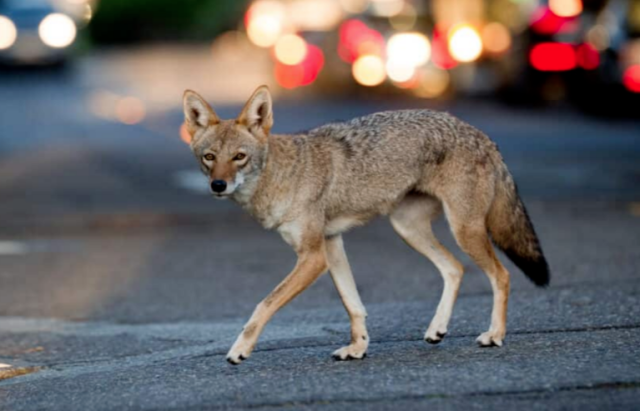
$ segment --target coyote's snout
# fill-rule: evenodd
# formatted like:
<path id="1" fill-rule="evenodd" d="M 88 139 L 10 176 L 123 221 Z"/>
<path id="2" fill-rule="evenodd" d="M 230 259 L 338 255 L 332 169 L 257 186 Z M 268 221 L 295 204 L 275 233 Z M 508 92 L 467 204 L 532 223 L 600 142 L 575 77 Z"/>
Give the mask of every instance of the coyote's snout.
<path id="1" fill-rule="evenodd" d="M 548 285 L 549 271 L 537 237 L 512 177 L 494 143 L 480 131 L 448 114 L 424 110 L 409 110 L 378 113 L 344 122 L 328 124 L 304 133 L 289 135 L 270 134 L 273 120 L 271 95 L 265 86 L 257 88 L 236 120 L 221 120 L 204 100 L 194 92 L 186 91 L 184 98 L 185 121 L 192 150 L 216 197 L 233 199 L 255 217 L 266 229 L 276 229 L 298 254 L 298 261 L 292 272 L 258 305 L 226 357 L 234 365 L 249 357 L 263 328 L 272 316 L 328 269 L 351 319 L 351 343 L 333 353 L 338 360 L 365 358 L 369 342 L 365 321 L 366 311 L 360 299 L 342 243 L 342 233 L 379 215 L 388 215 L 395 231 L 414 249 L 432 261 L 444 279 L 444 290 L 434 317 L 425 334 L 426 342 L 437 343 L 445 336 L 463 275 L 463 266 L 434 236 L 430 223 L 444 211 L 457 243 L 488 276 L 494 294 L 490 328 L 476 339 L 481 346 L 502 346 L 506 331 L 507 304 L 509 293 L 509 274 L 496 256 L 491 240 L 537 285 Z"/>

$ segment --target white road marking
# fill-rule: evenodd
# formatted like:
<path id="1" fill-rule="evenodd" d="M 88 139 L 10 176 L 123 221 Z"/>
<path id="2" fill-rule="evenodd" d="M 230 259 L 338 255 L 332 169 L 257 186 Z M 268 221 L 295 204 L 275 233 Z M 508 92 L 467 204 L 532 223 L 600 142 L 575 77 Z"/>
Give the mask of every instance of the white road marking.
<path id="1" fill-rule="evenodd" d="M 22 255 L 28 253 L 28 248 L 26 244 L 20 242 L 12 241 L 0 241 L 0 255 Z"/>

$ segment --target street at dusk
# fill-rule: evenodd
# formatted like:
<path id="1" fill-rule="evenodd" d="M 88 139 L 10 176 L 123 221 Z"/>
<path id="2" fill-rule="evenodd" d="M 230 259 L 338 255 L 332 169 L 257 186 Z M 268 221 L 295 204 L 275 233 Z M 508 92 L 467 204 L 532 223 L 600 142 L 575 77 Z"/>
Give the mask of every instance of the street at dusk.
<path id="1" fill-rule="evenodd" d="M 528 81 L 540 83 L 541 96 L 532 97 L 522 88 L 488 90 L 490 76 L 479 67 L 466 85 L 465 58 L 450 50 L 457 68 L 438 66 L 435 32 L 427 31 L 433 51 L 428 63 L 414 62 L 414 69 L 449 73 L 447 91 L 426 96 L 433 88 L 395 79 L 392 70 L 377 85 L 368 85 L 370 73 L 358 78 L 358 55 L 331 56 L 325 41 L 315 41 L 324 53 L 322 71 L 307 84 L 292 84 L 294 66 L 264 43 L 268 33 L 222 34 L 211 42 L 168 38 L 169 32 L 147 38 L 111 39 L 98 19 L 78 34 L 93 38 L 91 46 L 60 64 L 5 64 L 0 73 L 0 410 L 201 410 L 218 409 L 391 410 L 450 409 L 631 410 L 640 408 L 640 117 L 626 105 L 637 97 L 619 83 L 608 96 L 624 96 L 617 100 L 581 100 L 582 79 L 552 76 L 544 80 L 537 68 Z M 436 267 L 398 238 L 386 217 L 344 234 L 345 246 L 367 317 L 370 343 L 365 360 L 335 361 L 330 353 L 349 342 L 349 318 L 328 273 L 275 315 L 267 326 L 250 358 L 234 367 L 225 356 L 255 307 L 296 265 L 296 255 L 277 233 L 265 230 L 233 201 L 217 201 L 180 131 L 184 120 L 182 94 L 188 88 L 202 93 L 222 119 L 236 118 L 255 87 L 267 83 L 274 96 L 274 134 L 292 133 L 376 112 L 409 108 L 446 111 L 485 132 L 499 147 L 535 227 L 551 271 L 550 286 L 538 289 L 502 252 L 498 256 L 512 276 L 505 346 L 480 348 L 474 340 L 489 327 L 493 290 L 486 276 L 457 245 L 444 218 L 433 224 L 436 236 L 463 263 L 465 274 L 446 338 L 435 346 L 422 339 L 442 294 L 443 281 Z M 379 29 L 381 10 L 348 13 L 347 22 L 357 18 Z M 420 19 L 429 2 L 409 1 Z M 239 9 L 236 19 L 251 28 L 251 14 Z M 312 28 L 307 51 L 325 28 Z M 606 105 L 625 107 L 613 116 Z M 584 13 L 598 13 L 584 0 Z M 386 41 L 369 32 L 374 42 Z"/>

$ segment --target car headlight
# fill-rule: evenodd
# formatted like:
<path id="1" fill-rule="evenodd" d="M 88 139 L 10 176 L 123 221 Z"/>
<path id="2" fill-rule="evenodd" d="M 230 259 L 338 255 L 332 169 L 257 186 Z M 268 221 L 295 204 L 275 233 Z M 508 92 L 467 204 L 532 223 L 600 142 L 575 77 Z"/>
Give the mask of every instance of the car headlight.
<path id="1" fill-rule="evenodd" d="M 76 37 L 77 33 L 77 29 L 73 20 L 67 15 L 59 13 L 52 13 L 43 19 L 39 26 L 39 34 L 42 41 L 47 45 L 54 48 L 65 48 L 72 44 Z"/>
<path id="2" fill-rule="evenodd" d="M 17 36 L 17 29 L 15 25 L 12 20 L 7 17 L 0 15 L 0 50 L 4 50 L 9 48 L 15 43 Z"/>

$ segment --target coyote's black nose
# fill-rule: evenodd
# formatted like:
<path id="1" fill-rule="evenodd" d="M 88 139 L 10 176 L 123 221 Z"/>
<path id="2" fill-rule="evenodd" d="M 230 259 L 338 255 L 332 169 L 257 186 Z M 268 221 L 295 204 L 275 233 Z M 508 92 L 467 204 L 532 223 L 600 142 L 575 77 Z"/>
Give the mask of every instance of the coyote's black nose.
<path id="1" fill-rule="evenodd" d="M 211 182 L 211 188 L 213 192 L 217 193 L 221 193 L 225 191 L 227 186 L 227 183 L 223 180 L 215 180 Z"/>

